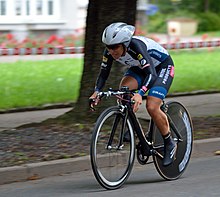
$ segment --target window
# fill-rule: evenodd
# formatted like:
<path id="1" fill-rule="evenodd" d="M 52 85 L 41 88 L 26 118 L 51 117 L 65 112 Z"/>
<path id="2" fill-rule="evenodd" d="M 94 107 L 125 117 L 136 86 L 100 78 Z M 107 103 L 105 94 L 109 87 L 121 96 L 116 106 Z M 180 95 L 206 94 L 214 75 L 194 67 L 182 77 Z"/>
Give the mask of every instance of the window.
<path id="1" fill-rule="evenodd" d="M 48 15 L 53 15 L 53 2 L 54 1 L 50 0 L 48 2 Z"/>
<path id="2" fill-rule="evenodd" d="M 15 9 L 15 11 L 16 15 L 21 15 L 22 4 L 21 0 L 16 0 Z"/>
<path id="3" fill-rule="evenodd" d="M 48 16 L 51 17 L 55 16 L 59 10 L 58 6 L 59 4 L 59 0 L 55 1 L 56 0 L 0 0 L 0 16 L 19 16 L 19 19 L 26 16 L 31 17 L 44 18 Z"/>
<path id="4" fill-rule="evenodd" d="M 43 13 L 43 4 L 42 0 L 37 0 L 36 4 L 37 6 L 37 15 L 42 15 Z"/>
<path id="5" fill-rule="evenodd" d="M 0 3 L 0 15 L 6 15 L 6 0 L 1 0 Z"/>
<path id="6" fill-rule="evenodd" d="M 28 0 L 26 0 L 26 15 L 30 15 L 30 1 Z"/>

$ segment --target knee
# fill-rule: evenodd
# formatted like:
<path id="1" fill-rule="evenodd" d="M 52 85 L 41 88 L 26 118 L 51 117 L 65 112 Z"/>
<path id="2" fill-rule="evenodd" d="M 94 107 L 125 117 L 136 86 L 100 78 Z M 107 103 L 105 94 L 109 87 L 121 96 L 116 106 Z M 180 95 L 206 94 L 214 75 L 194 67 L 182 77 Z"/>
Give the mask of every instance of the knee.
<path id="1" fill-rule="evenodd" d="M 158 105 L 148 104 L 147 103 L 146 108 L 150 116 L 154 117 L 155 116 L 159 113 L 160 107 Z"/>
<path id="2" fill-rule="evenodd" d="M 136 79 L 130 76 L 127 76 L 123 77 L 123 78 L 120 83 L 119 88 L 123 87 L 121 86 L 126 86 L 131 90 L 138 89 L 138 83 Z"/>

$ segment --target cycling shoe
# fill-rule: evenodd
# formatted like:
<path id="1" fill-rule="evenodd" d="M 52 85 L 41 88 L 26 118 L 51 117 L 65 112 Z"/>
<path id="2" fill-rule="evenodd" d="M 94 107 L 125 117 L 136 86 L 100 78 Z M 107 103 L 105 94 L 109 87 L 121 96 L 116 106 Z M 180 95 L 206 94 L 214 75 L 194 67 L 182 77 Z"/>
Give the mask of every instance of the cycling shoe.
<path id="1" fill-rule="evenodd" d="M 177 146 L 176 142 L 172 139 L 170 139 L 170 141 L 166 144 L 164 146 L 164 155 L 163 162 L 163 166 L 169 166 L 175 159 L 176 152 L 177 150 Z"/>

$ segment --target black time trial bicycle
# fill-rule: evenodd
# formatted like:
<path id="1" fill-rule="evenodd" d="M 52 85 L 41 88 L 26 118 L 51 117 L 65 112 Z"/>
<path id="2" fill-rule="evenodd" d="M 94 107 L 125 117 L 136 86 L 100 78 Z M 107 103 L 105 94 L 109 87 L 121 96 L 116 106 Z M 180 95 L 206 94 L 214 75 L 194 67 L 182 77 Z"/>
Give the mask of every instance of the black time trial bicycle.
<path id="1" fill-rule="evenodd" d="M 99 93 L 99 98 L 106 97 L 117 97 L 117 105 L 109 107 L 102 112 L 98 118 L 94 127 L 91 140 L 90 154 L 92 169 L 95 176 L 100 185 L 107 189 L 116 189 L 120 187 L 125 183 L 131 172 L 134 162 L 135 154 L 136 152 L 138 162 L 142 165 L 149 163 L 149 157 L 153 156 L 153 162 L 159 174 L 166 180 L 174 180 L 179 178 L 185 170 L 189 162 L 191 156 L 193 141 L 193 128 L 191 119 L 189 114 L 185 107 L 180 103 L 176 101 L 163 102 L 161 109 L 166 115 L 168 119 L 172 136 L 177 144 L 177 150 L 174 162 L 170 165 L 165 167 L 162 163 L 164 152 L 164 148 L 163 139 L 158 129 L 151 118 L 147 133 L 143 131 L 142 127 L 133 111 L 132 106 L 131 95 L 135 92 L 129 91 L 127 87 L 123 87 L 119 90 L 115 90 L 109 89 L 108 91 Z M 124 133 L 128 133 L 130 140 L 125 140 Z"/>

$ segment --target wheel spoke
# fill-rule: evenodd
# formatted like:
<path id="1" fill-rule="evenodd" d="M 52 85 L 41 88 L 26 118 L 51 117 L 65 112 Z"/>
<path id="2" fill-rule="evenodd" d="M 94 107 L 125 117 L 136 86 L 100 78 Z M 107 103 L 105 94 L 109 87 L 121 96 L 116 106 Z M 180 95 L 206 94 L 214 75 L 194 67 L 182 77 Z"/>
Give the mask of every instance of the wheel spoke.
<path id="1" fill-rule="evenodd" d="M 98 182 L 104 187 L 108 189 L 115 189 L 120 187 L 126 180 L 130 174 L 133 166 L 135 150 L 134 138 L 132 127 L 128 119 L 124 123 L 123 120 L 124 116 L 120 115 L 118 107 L 111 107 L 103 112 L 100 116 L 96 123 L 93 134 L 90 153 L 92 166 L 94 174 Z M 131 142 L 122 142 L 122 137 L 123 127 L 130 132 L 131 138 Z"/>

